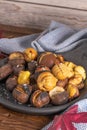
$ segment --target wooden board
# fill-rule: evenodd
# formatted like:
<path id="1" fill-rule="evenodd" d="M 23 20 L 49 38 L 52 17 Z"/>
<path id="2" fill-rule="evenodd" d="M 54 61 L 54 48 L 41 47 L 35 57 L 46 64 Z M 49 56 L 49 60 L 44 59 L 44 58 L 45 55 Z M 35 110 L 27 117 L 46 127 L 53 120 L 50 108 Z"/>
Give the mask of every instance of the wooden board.
<path id="1" fill-rule="evenodd" d="M 11 25 L 19 27 L 25 27 L 43 29 L 47 27 L 51 21 L 52 20 L 58 21 L 66 24 L 71 26 L 75 28 L 82 28 L 87 27 L 87 11 L 85 10 L 67 8 L 59 7 L 48 6 L 37 4 L 25 2 L 17 2 L 17 0 L 11 1 L 4 0 L 4 1 L 1 0 L 0 3 L 0 24 Z"/>
<path id="2" fill-rule="evenodd" d="M 17 1 L 21 2 L 25 2 L 34 4 L 38 4 L 42 5 L 51 6 L 61 7 L 75 9 L 79 10 L 77 9 L 83 10 L 87 10 L 87 0 L 16 0 Z M 11 1 L 12 1 L 12 0 L 8 0 Z M 13 0 L 14 2 L 15 0 Z"/>

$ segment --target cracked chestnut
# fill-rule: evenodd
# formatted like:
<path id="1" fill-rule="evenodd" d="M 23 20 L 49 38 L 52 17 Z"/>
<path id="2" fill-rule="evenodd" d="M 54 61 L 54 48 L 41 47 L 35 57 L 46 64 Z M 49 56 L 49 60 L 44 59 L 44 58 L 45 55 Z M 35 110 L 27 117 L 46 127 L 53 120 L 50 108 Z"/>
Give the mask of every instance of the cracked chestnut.
<path id="1" fill-rule="evenodd" d="M 32 92 L 32 86 L 25 84 L 21 85 L 17 85 L 17 87 L 13 90 L 12 94 L 15 99 L 19 102 L 23 104 L 28 102 L 30 96 Z"/>
<path id="2" fill-rule="evenodd" d="M 47 92 L 43 92 L 39 90 L 36 90 L 31 96 L 31 102 L 33 105 L 34 106 L 39 108 L 43 107 L 48 104 L 49 104 L 50 100 L 49 94 Z"/>

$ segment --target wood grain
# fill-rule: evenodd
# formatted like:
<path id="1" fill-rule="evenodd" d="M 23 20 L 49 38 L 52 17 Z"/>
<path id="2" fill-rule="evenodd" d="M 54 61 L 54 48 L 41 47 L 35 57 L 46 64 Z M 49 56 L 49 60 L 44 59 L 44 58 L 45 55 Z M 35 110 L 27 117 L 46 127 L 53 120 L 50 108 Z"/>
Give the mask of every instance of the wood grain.
<path id="1" fill-rule="evenodd" d="M 68 8 L 56 7 L 42 5 L 26 3 L 20 2 L 4 1 L 0 1 L 0 24 L 11 25 L 19 27 L 19 26 L 24 27 L 43 29 L 47 27 L 51 21 L 51 20 L 55 20 L 69 25 L 75 28 L 82 28 L 87 27 L 87 11 L 81 10 L 77 10 Z"/>
<path id="2" fill-rule="evenodd" d="M 15 112 L 12 111 L 7 109 L 0 105 L 0 130 L 39 130 L 51 121 L 53 117 L 51 116 L 47 117 L 49 116 L 34 116 L 26 114 L 23 114 Z"/>
<path id="3" fill-rule="evenodd" d="M 30 35 L 30 34 L 34 34 L 34 33 L 41 33 L 43 30 L 40 30 L 40 29 L 35 29 L 35 28 L 27 28 L 28 27 L 24 28 L 24 27 L 9 26 L 9 25 L 4 25 L 2 24 L 0 25 L 0 32 L 2 32 L 3 33 L 3 37 L 7 36 L 6 37 L 12 38 L 12 37 L 19 37 L 19 36 L 23 36 L 23 35 Z M 3 33 L 4 32 L 4 33 Z"/>
<path id="4" fill-rule="evenodd" d="M 87 0 L 53 0 L 55 1 L 51 0 L 17 0 L 15 1 L 24 2 L 35 4 L 39 4 L 41 5 L 52 6 L 61 7 L 74 9 L 87 10 Z M 8 0 L 11 1 L 12 1 L 12 0 Z M 14 2 L 15 0 L 13 0 Z"/>

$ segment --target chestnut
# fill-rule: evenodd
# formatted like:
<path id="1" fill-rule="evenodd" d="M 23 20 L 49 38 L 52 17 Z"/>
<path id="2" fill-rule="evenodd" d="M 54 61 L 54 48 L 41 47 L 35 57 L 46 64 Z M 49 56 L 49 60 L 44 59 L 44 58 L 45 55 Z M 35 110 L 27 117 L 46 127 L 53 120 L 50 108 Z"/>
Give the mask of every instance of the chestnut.
<path id="1" fill-rule="evenodd" d="M 19 75 L 18 76 L 18 84 L 29 84 L 30 82 L 30 72 L 28 71 L 20 71 Z"/>
<path id="2" fill-rule="evenodd" d="M 14 59 L 10 60 L 7 62 L 13 66 L 22 64 L 25 65 L 25 60 L 23 59 Z"/>
<path id="3" fill-rule="evenodd" d="M 17 85 L 17 77 L 15 76 L 11 76 L 13 77 L 9 77 L 6 81 L 6 88 L 10 91 L 12 91 Z"/>
<path id="4" fill-rule="evenodd" d="M 31 61 L 27 63 L 28 67 L 28 69 L 31 73 L 32 75 L 34 73 L 37 66 L 38 66 L 37 61 L 31 60 L 33 61 Z"/>
<path id="5" fill-rule="evenodd" d="M 31 95 L 31 99 L 30 100 L 33 105 L 34 106 L 39 108 L 43 107 L 49 103 L 50 102 L 50 98 L 48 93 L 47 92 L 43 92 L 39 90 L 37 90 Z"/>
<path id="6" fill-rule="evenodd" d="M 24 56 L 22 52 L 16 51 L 18 52 L 13 52 L 9 55 L 8 59 L 10 60 L 17 59 L 23 59 L 24 61 Z"/>
<path id="7" fill-rule="evenodd" d="M 59 86 L 65 88 L 68 83 L 68 78 L 67 78 L 63 80 L 58 80 L 56 84 L 56 86 Z"/>
<path id="8" fill-rule="evenodd" d="M 80 89 L 84 88 L 85 84 L 86 83 L 82 82 L 76 86 L 79 90 Z"/>
<path id="9" fill-rule="evenodd" d="M 15 65 L 11 68 L 13 68 L 13 73 L 18 76 L 21 71 L 25 70 L 25 66 L 22 64 L 19 64 Z"/>
<path id="10" fill-rule="evenodd" d="M 23 53 L 24 55 L 25 60 L 28 62 L 36 59 L 38 54 L 36 50 L 33 48 L 26 48 Z"/>
<path id="11" fill-rule="evenodd" d="M 32 76 L 32 77 L 36 82 L 37 80 L 37 79 L 40 73 L 47 71 L 51 71 L 50 70 L 47 66 L 41 65 L 37 66 L 37 68 L 35 70 L 35 72 Z"/>
<path id="12" fill-rule="evenodd" d="M 58 54 L 59 55 L 55 55 L 57 56 L 55 62 L 55 64 L 63 63 L 64 61 L 64 57 L 63 56 Z"/>
<path id="13" fill-rule="evenodd" d="M 84 67 L 80 66 L 75 66 L 75 72 L 81 75 L 83 80 L 87 79 L 86 78 L 86 69 L 85 71 Z"/>
<path id="14" fill-rule="evenodd" d="M 10 75 L 13 71 L 12 66 L 11 65 L 7 63 L 7 64 L 4 65 L 0 67 L 0 80 L 4 79 L 5 78 Z"/>
<path id="15" fill-rule="evenodd" d="M 56 87 L 49 92 L 49 95 L 53 104 L 56 105 L 60 105 L 64 104 L 68 102 L 69 96 L 67 92 L 61 87 L 57 87 L 59 86 Z"/>
<path id="16" fill-rule="evenodd" d="M 57 64 L 52 67 L 52 72 L 57 79 L 62 80 L 66 79 L 67 77 L 69 79 L 73 77 L 74 75 L 74 71 L 68 67 L 68 66 L 63 63 L 59 63 L 61 64 Z"/>
<path id="17" fill-rule="evenodd" d="M 24 64 L 25 64 L 24 54 L 22 52 L 16 51 L 18 52 L 14 52 L 9 55 L 8 60 L 9 58 L 8 63 L 11 64 L 13 67 L 13 65 Z"/>
<path id="18" fill-rule="evenodd" d="M 32 86 L 25 84 L 21 85 L 17 85 L 16 88 L 15 87 L 12 93 L 13 97 L 19 102 L 23 104 L 28 102 L 30 96 L 32 92 Z"/>
<path id="19" fill-rule="evenodd" d="M 47 68 L 52 68 L 55 63 L 56 59 L 56 55 L 54 53 L 48 52 L 44 52 L 46 53 L 43 53 L 39 56 L 38 61 L 39 65 L 43 65 L 49 67 Z"/>
<path id="20" fill-rule="evenodd" d="M 51 72 L 44 72 L 40 73 L 37 79 L 37 84 L 39 89 L 43 91 L 49 91 L 53 89 L 56 85 L 57 81 L 58 81 Z"/>
<path id="21" fill-rule="evenodd" d="M 67 89 L 67 91 L 69 95 L 69 99 L 71 100 L 79 96 L 80 92 L 79 94 L 79 89 L 75 86 L 71 84 L 68 84 Z"/>
<path id="22" fill-rule="evenodd" d="M 37 67 L 35 71 L 35 73 L 38 73 L 46 71 L 50 71 L 50 70 L 47 66 L 41 65 L 37 66 Z"/>
<path id="23" fill-rule="evenodd" d="M 40 73 L 47 71 L 51 71 L 50 70 L 47 66 L 42 65 L 38 65 L 36 69 L 35 68 L 35 73 L 30 76 L 30 79 L 32 83 L 36 83 L 38 77 Z"/>

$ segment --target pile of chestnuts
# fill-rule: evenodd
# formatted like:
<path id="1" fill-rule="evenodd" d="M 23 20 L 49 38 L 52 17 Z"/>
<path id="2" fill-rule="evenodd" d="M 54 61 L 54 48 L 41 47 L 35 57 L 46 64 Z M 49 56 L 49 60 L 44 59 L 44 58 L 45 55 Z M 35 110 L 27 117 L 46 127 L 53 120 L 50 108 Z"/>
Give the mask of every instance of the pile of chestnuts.
<path id="1" fill-rule="evenodd" d="M 86 73 L 85 68 L 72 62 L 64 59 L 64 56 L 50 52 L 44 52 L 40 54 L 33 48 L 28 48 L 21 52 L 14 52 L 10 54 L 9 54 L 7 63 L 1 67 L 0 68 L 0 81 L 4 79 L 5 77 L 5 85 L 7 90 L 11 92 L 13 97 L 16 101 L 21 103 L 24 104 L 30 103 L 31 104 L 35 107 L 41 108 L 49 104 L 55 105 L 59 105 L 64 104 L 72 100 L 80 95 L 80 89 L 84 88 L 85 85 L 84 84 L 86 77 Z"/>

